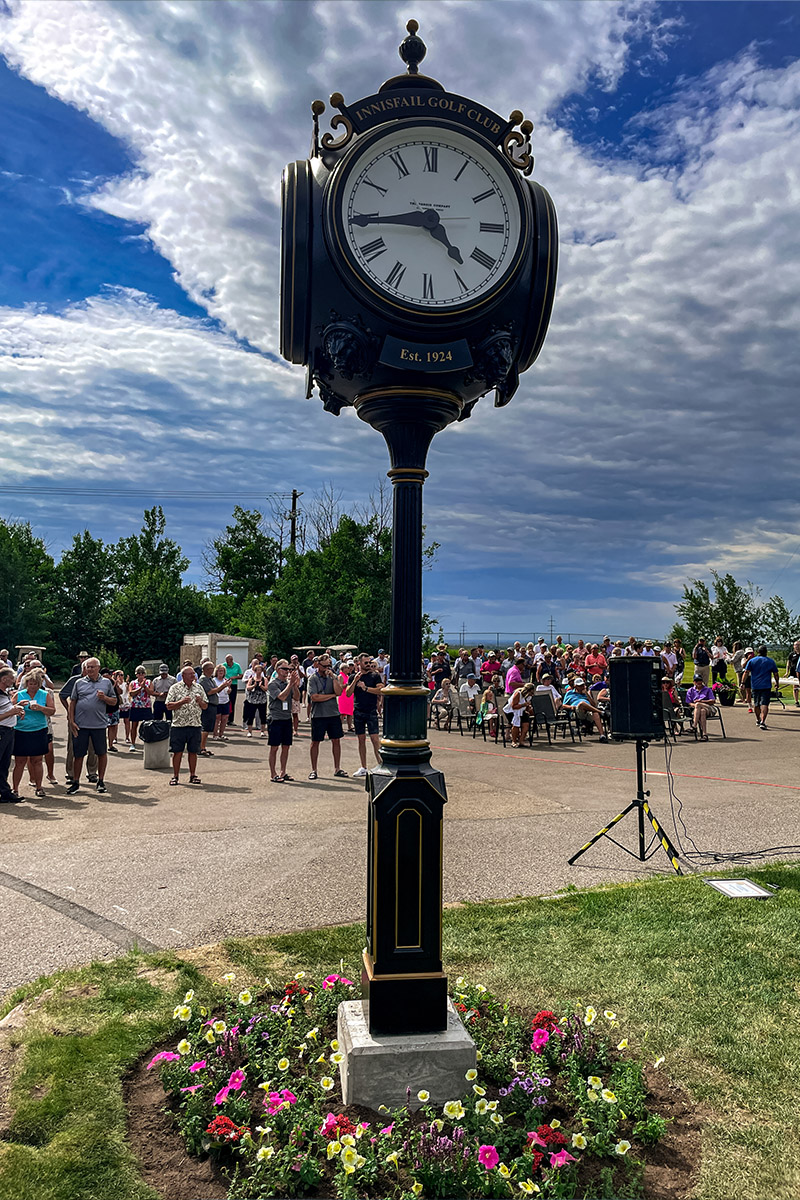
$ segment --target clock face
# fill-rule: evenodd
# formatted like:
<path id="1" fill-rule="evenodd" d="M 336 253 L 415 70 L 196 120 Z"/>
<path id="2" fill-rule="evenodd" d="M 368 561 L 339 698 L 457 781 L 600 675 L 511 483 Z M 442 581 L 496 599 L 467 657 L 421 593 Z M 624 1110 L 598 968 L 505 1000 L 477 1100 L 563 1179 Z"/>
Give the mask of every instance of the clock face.
<path id="1" fill-rule="evenodd" d="M 460 132 L 436 125 L 412 126 L 405 125 L 375 140 L 349 160 L 333 188 L 331 202 L 335 234 L 344 259 L 366 287 L 397 306 L 433 314 L 472 307 L 495 295 L 519 261 L 525 233 L 520 199 L 513 179 L 496 152 Z"/>

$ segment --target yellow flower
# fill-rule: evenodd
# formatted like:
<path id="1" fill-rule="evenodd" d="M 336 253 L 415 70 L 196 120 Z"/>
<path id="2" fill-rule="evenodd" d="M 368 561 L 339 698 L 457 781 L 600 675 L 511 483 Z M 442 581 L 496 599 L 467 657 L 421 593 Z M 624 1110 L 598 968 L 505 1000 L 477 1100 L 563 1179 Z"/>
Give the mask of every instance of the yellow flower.
<path id="1" fill-rule="evenodd" d="M 420 1090 L 417 1094 L 417 1099 L 423 1103 L 427 1103 L 430 1099 L 430 1093 L 425 1090 Z"/>
<path id="2" fill-rule="evenodd" d="M 539 1193 L 540 1188 L 530 1180 L 526 1180 L 524 1181 L 520 1181 L 518 1186 L 523 1193 L 527 1196 L 533 1195 Z"/>
<path id="3" fill-rule="evenodd" d="M 234 981 L 236 977 L 234 973 L 230 972 L 222 975 L 222 982 L 230 984 Z"/>
<path id="4" fill-rule="evenodd" d="M 299 981 L 305 978 L 305 971 L 301 971 L 295 974 L 295 980 Z"/>
<path id="5" fill-rule="evenodd" d="M 587 1098 L 592 1102 L 598 1102 L 600 1098 L 599 1092 L 592 1088 L 587 1088 Z"/>
<path id="6" fill-rule="evenodd" d="M 284 1071 L 288 1070 L 290 1065 L 289 1061 L 286 1057 L 282 1057 L 279 1061 L 277 1065 L 279 1070 Z"/>
<path id="7" fill-rule="evenodd" d="M 339 1049 L 339 1041 L 335 1039 L 330 1042 L 330 1048 L 336 1053 Z"/>
<path id="8" fill-rule="evenodd" d="M 216 1034 L 221 1034 L 225 1033 L 227 1028 L 226 1023 L 222 1020 L 218 1020 L 213 1023 L 212 1028 Z"/>
<path id="9" fill-rule="evenodd" d="M 574 1133 L 572 1136 L 572 1146 L 579 1149 L 585 1149 L 588 1143 L 586 1137 L 580 1133 Z"/>
<path id="10" fill-rule="evenodd" d="M 355 1169 L 355 1165 L 348 1163 L 344 1162 L 342 1163 L 344 1172 L 348 1175 L 354 1173 Z"/>
<path id="11" fill-rule="evenodd" d="M 432 1121 L 432 1125 L 437 1129 L 437 1132 L 441 1133 L 444 1127 L 444 1123 L 441 1119 L 437 1118 Z"/>
<path id="12" fill-rule="evenodd" d="M 628 1038 L 623 1038 L 617 1046 L 617 1050 L 622 1050 L 628 1047 Z"/>
<path id="13" fill-rule="evenodd" d="M 656 1070 L 663 1064 L 665 1060 L 664 1056 L 661 1056 L 655 1060 L 653 1065 Z"/>
<path id="14" fill-rule="evenodd" d="M 485 993 L 487 989 L 486 989 L 485 985 L 480 984 L 476 985 L 476 990 L 480 993 Z"/>
<path id="15" fill-rule="evenodd" d="M 597 1016 L 596 1010 L 591 1007 L 587 1007 L 585 1012 L 584 1023 L 587 1026 L 591 1026 L 594 1022 Z"/>
<path id="16" fill-rule="evenodd" d="M 258 1089 L 266 1091 L 270 1091 L 271 1086 L 270 1082 L 264 1081 L 257 1085 Z"/>
<path id="17" fill-rule="evenodd" d="M 318 1027 L 315 1027 L 306 1033 L 305 1037 L 312 1040 L 317 1040 L 319 1031 Z"/>
<path id="18" fill-rule="evenodd" d="M 385 1162 L 388 1163 L 392 1163 L 397 1169 L 399 1164 L 398 1159 L 398 1151 L 393 1151 L 386 1157 Z"/>
<path id="19" fill-rule="evenodd" d="M 497 1168 L 499 1173 L 501 1177 L 506 1178 L 510 1177 L 511 1172 L 505 1163 L 500 1163 Z"/>
<path id="20" fill-rule="evenodd" d="M 561 1127 L 561 1123 L 559 1119 L 554 1119 L 549 1122 L 551 1129 L 557 1129 Z"/>
<path id="21" fill-rule="evenodd" d="M 336 1065 L 339 1065 L 343 1060 L 344 1056 L 341 1052 L 337 1052 L 330 1055 L 329 1060 Z"/>
<path id="22" fill-rule="evenodd" d="M 256 1156 L 257 1160 L 262 1161 L 266 1160 L 273 1156 L 275 1152 L 273 1146 L 261 1146 L 257 1152 Z"/>
<path id="23" fill-rule="evenodd" d="M 467 981 L 464 976 L 459 976 L 456 980 L 456 986 L 462 988 L 467 987 Z"/>
<path id="24" fill-rule="evenodd" d="M 481 1061 L 483 1057 L 481 1050 L 477 1050 L 476 1053 L 476 1059 L 477 1061 Z"/>
<path id="25" fill-rule="evenodd" d="M 190 1007 L 186 1005 L 176 1007 L 173 1013 L 173 1018 L 186 1022 L 192 1017 L 192 1011 Z"/>
<path id="26" fill-rule="evenodd" d="M 330 1091 L 334 1086 L 334 1080 L 328 1076 L 324 1076 L 320 1081 L 320 1085 L 322 1089 L 326 1091 Z"/>
<path id="27" fill-rule="evenodd" d="M 506 1014 L 502 1019 L 502 1023 L 503 1027 L 508 1025 L 508 1017 Z"/>
<path id="28" fill-rule="evenodd" d="M 366 1162 L 366 1158 L 359 1155 L 356 1160 L 355 1164 L 357 1168 L 363 1167 Z"/>
<path id="29" fill-rule="evenodd" d="M 360 1139 L 369 1127 L 369 1123 L 359 1123 L 356 1129 L 355 1135 L 357 1139 Z"/>
<path id="30" fill-rule="evenodd" d="M 485 1089 L 477 1084 L 473 1084 L 473 1093 L 479 1096 L 485 1096 Z"/>
<path id="31" fill-rule="evenodd" d="M 624 1139 L 615 1144 L 614 1151 L 618 1156 L 624 1156 L 631 1147 L 631 1143 Z"/>
<path id="32" fill-rule="evenodd" d="M 212 1029 L 209 1028 L 204 1035 L 204 1039 L 210 1044 L 214 1044 L 216 1041 L 215 1035 Z"/>
<path id="33" fill-rule="evenodd" d="M 492 1112 L 490 1119 L 497 1127 L 503 1123 L 503 1119 L 502 1115 L 496 1112 Z"/>
<path id="34" fill-rule="evenodd" d="M 616 1013 L 608 1009 L 606 1009 L 603 1014 L 606 1019 L 610 1021 L 614 1021 L 617 1017 Z"/>
<path id="35" fill-rule="evenodd" d="M 177 1049 L 178 1054 L 183 1055 L 188 1054 L 191 1050 L 191 1045 L 188 1040 L 182 1039 L 178 1044 L 176 1049 Z"/>
<path id="36" fill-rule="evenodd" d="M 489 1106 L 488 1102 L 484 1099 L 480 1099 L 476 1102 L 475 1111 L 480 1115 L 484 1115 L 488 1110 Z"/>
<path id="37" fill-rule="evenodd" d="M 602 1081 L 600 1077 L 594 1075 L 587 1078 L 587 1082 L 590 1088 L 593 1088 L 599 1090 L 602 1086 Z"/>
<path id="38" fill-rule="evenodd" d="M 194 997 L 194 990 L 190 990 L 185 993 L 184 999 L 184 1003 L 189 1004 Z"/>
<path id="39" fill-rule="evenodd" d="M 204 1007 L 200 1007 L 199 1012 L 202 1017 L 206 1017 L 208 1014 L 208 1010 Z"/>
<path id="40" fill-rule="evenodd" d="M 449 1119 L 458 1120 L 464 1116 L 465 1112 L 464 1108 L 459 1100 L 446 1102 L 443 1108 L 444 1113 Z"/>
<path id="41" fill-rule="evenodd" d="M 412 1186 L 411 1190 L 417 1198 L 422 1192 L 423 1190 L 423 1186 L 420 1182 L 415 1182 Z"/>
<path id="42" fill-rule="evenodd" d="M 240 1004 L 247 1006 L 252 1003 L 252 994 L 247 990 L 245 990 L 241 992 L 240 991 L 238 999 Z"/>
<path id="43" fill-rule="evenodd" d="M 269 978 L 265 976 L 264 982 L 267 987 L 271 989 L 271 983 Z"/>
<path id="44" fill-rule="evenodd" d="M 356 1150 L 351 1146 L 347 1144 L 341 1155 L 341 1161 L 351 1165 L 355 1165 L 358 1156 Z"/>
<path id="45" fill-rule="evenodd" d="M 490 1102 L 488 1106 L 490 1111 L 494 1112 L 498 1108 L 499 1104 L 498 1100 L 494 1100 Z"/>
<path id="46" fill-rule="evenodd" d="M 328 1161 L 339 1154 L 342 1148 L 341 1144 L 338 1140 L 333 1142 L 329 1142 L 326 1150 Z"/>
<path id="47" fill-rule="evenodd" d="M 323 1064 L 328 1062 L 324 1053 L 319 1055 L 315 1062 L 318 1064 Z"/>
<path id="48" fill-rule="evenodd" d="M 477 1070 L 473 1069 L 469 1069 L 465 1075 L 465 1079 L 470 1082 L 474 1081 L 477 1077 Z"/>
<path id="49" fill-rule="evenodd" d="M 601 1093 L 602 1099 L 607 1103 L 612 1104 L 617 1102 L 617 1098 L 615 1094 L 612 1090 L 608 1089 L 603 1089 Z"/>
<path id="50" fill-rule="evenodd" d="M 344 1134 L 340 1139 L 343 1144 L 349 1147 L 354 1147 L 356 1143 L 354 1137 L 349 1134 Z"/>

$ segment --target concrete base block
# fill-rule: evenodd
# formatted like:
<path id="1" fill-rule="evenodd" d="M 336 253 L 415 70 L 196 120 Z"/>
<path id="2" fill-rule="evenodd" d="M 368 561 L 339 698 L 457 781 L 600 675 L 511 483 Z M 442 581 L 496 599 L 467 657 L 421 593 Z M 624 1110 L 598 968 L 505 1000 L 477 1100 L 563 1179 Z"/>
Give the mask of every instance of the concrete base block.
<path id="1" fill-rule="evenodd" d="M 447 1005 L 448 1026 L 445 1032 L 396 1036 L 371 1036 L 361 1001 L 344 1001 L 338 1008 L 338 1038 L 344 1058 L 340 1066 L 344 1102 L 376 1109 L 382 1104 L 391 1109 L 405 1105 L 410 1088 L 410 1107 L 415 1110 L 421 1106 L 416 1094 L 422 1089 L 430 1093 L 430 1103 L 441 1105 L 448 1100 L 464 1097 L 469 1087 L 465 1078 L 466 1072 L 476 1066 L 476 1048 L 449 999 Z"/>
<path id="2" fill-rule="evenodd" d="M 158 770 L 171 769 L 171 757 L 169 747 L 169 738 L 154 742 L 144 743 L 143 763 L 144 769 Z"/>

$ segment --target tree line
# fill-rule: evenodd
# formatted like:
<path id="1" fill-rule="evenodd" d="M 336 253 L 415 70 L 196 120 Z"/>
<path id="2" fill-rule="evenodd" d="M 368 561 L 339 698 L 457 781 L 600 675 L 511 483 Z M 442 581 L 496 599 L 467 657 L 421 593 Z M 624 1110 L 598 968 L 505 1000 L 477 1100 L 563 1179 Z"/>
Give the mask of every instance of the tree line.
<path id="1" fill-rule="evenodd" d="M 672 640 L 679 638 L 687 648 L 693 647 L 700 636 L 710 640 L 720 635 L 729 651 L 737 641 L 744 647 L 766 643 L 777 652 L 786 653 L 800 636 L 800 616 L 791 612 L 782 597 L 775 595 L 763 601 L 760 589 L 751 583 L 741 586 L 729 572 L 723 575 L 712 569 L 710 584 L 698 579 L 689 580 L 684 586 L 682 598 L 675 606 L 679 619 L 668 635 Z"/>

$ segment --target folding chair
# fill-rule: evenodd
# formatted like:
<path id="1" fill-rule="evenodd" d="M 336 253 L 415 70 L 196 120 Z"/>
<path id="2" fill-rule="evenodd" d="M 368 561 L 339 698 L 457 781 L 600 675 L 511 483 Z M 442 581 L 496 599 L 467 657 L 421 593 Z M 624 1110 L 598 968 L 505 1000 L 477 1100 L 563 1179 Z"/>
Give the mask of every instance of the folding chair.
<path id="1" fill-rule="evenodd" d="M 560 728 L 565 739 L 568 730 L 574 744 L 576 730 L 580 742 L 582 737 L 577 716 L 571 709 L 565 708 L 556 711 L 552 695 L 542 693 L 536 693 L 530 698 L 537 726 L 543 722 L 548 739 L 548 743 L 552 745 L 551 728 L 557 734 Z"/>

